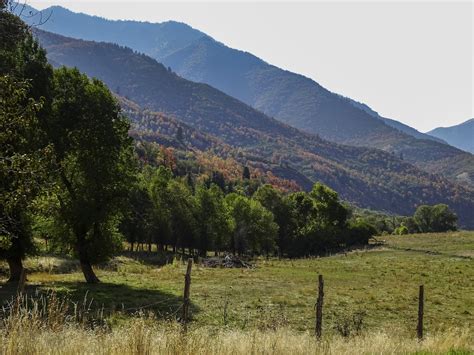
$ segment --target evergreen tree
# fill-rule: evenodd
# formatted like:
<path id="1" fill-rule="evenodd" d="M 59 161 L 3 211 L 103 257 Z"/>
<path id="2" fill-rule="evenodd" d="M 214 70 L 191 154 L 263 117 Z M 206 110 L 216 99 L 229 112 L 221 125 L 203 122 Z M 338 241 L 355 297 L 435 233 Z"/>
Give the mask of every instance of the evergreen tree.
<path id="1" fill-rule="evenodd" d="M 176 137 L 178 141 L 182 142 L 184 138 L 183 130 L 181 126 L 179 126 L 177 130 L 177 132 Z"/>
<path id="2" fill-rule="evenodd" d="M 242 177 L 245 180 L 249 180 L 250 178 L 250 171 L 248 167 L 246 165 L 243 170 Z"/>

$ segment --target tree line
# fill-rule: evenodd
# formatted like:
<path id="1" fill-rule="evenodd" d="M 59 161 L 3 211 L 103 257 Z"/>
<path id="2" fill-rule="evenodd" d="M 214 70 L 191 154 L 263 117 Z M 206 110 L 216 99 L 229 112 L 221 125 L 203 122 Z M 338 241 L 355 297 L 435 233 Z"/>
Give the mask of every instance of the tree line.
<path id="1" fill-rule="evenodd" d="M 139 183 L 133 187 L 128 211 L 121 222 L 120 229 L 132 249 L 139 244 L 145 244 L 150 252 L 155 244 L 158 251 L 169 247 L 175 251 L 187 252 L 192 255 L 206 256 L 209 251 L 256 255 L 276 255 L 293 257 L 313 255 L 357 243 L 364 244 L 375 231 L 372 227 L 361 222 L 353 223 L 348 220 L 349 210 L 339 199 L 337 193 L 322 184 L 316 183 L 310 193 L 300 192 L 284 194 L 268 184 L 262 185 L 250 196 L 243 185 L 233 186 L 230 192 L 213 182 L 211 178 L 196 184 L 188 177 L 173 177 L 171 170 L 162 166 L 155 168 L 148 166 L 139 175 Z"/>
<path id="2" fill-rule="evenodd" d="M 457 226 L 458 216 L 445 204 L 438 204 L 434 205 L 419 205 L 412 216 L 403 216 L 391 215 L 380 212 L 360 209 L 353 210 L 351 218 L 364 220 L 375 228 L 377 235 L 388 235 L 386 234 L 400 235 L 422 233 L 431 233 L 453 231 L 457 230 Z"/>
<path id="3" fill-rule="evenodd" d="M 36 251 L 35 237 L 44 238 L 51 249 L 70 254 L 78 259 L 86 281 L 92 284 L 99 281 L 91 265 L 106 260 L 122 248 L 124 239 L 133 246 L 140 242 L 161 250 L 169 247 L 178 252 L 206 256 L 208 252 L 297 257 L 319 254 L 357 244 L 365 244 L 378 231 L 363 219 L 350 219 L 350 208 L 341 201 L 337 193 L 326 186 L 316 183 L 311 191 L 285 194 L 270 186 L 252 182 L 249 167 L 243 167 L 241 184 L 230 184 L 217 172 L 208 177 L 174 174 L 172 156 L 167 155 L 167 162 L 158 166 L 143 164 L 129 134 L 130 124 L 109 89 L 99 80 L 89 78 L 75 69 L 54 69 L 48 64 L 44 50 L 39 46 L 24 23 L 5 9 L 5 2 L 0 2 L 0 144 L 2 148 L 0 160 L 0 258 L 8 262 L 11 282 L 19 280 L 23 272 L 22 258 Z"/>

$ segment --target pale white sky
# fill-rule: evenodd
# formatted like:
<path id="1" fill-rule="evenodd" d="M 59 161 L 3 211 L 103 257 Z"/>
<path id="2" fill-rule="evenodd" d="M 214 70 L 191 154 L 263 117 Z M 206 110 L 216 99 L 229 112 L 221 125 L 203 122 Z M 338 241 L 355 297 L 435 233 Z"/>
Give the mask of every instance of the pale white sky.
<path id="1" fill-rule="evenodd" d="M 30 0 L 29 4 L 39 9 L 58 4 L 74 11 L 115 19 L 129 19 L 154 22 L 173 20 L 187 23 L 229 46 L 250 52 L 272 64 L 311 77 L 330 90 L 365 103 L 384 116 L 398 120 L 424 131 L 440 126 L 448 126 L 460 123 L 474 116 L 474 95 L 473 61 L 474 57 L 473 30 L 474 7 L 472 1 L 455 2 L 411 1 L 336 1 L 273 1 L 269 0 L 249 1 L 168 1 L 56 0 Z"/>

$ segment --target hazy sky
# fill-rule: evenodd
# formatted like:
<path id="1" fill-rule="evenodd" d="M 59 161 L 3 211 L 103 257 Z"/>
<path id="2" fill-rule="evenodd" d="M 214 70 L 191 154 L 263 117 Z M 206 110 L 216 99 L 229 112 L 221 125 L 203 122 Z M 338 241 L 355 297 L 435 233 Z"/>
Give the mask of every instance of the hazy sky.
<path id="1" fill-rule="evenodd" d="M 474 5 L 471 1 L 456 2 L 452 1 L 439 2 L 427 1 L 368 2 L 276 1 L 265 0 L 255 1 L 161 1 L 61 0 L 30 0 L 29 4 L 40 9 L 53 5 L 61 5 L 72 10 L 114 19 L 130 19 L 154 22 L 173 20 L 187 23 L 229 46 L 250 52 L 272 64 L 311 77 L 330 90 L 366 103 L 383 116 L 399 120 L 423 131 L 439 126 L 450 126 L 474 117 L 473 38 Z"/>

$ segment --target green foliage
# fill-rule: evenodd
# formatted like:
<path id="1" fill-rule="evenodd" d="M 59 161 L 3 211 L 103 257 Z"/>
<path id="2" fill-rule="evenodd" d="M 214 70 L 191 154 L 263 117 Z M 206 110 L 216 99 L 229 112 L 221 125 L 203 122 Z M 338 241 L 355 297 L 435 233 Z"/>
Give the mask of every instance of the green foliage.
<path id="1" fill-rule="evenodd" d="M 352 228 L 346 223 L 349 212 L 345 206 L 339 201 L 338 194 L 327 186 L 318 183 L 313 186 L 312 191 L 308 194 L 301 192 L 293 193 L 288 196 L 288 201 L 290 208 L 288 216 L 291 222 L 292 234 L 288 255 L 292 256 L 309 255 L 313 255 L 323 253 L 343 247 L 356 244 L 368 244 L 367 230 L 363 228 Z"/>
<path id="2" fill-rule="evenodd" d="M 291 210 L 288 200 L 283 195 L 283 194 L 268 184 L 259 187 L 253 197 L 254 199 L 258 201 L 268 210 L 273 214 L 275 221 L 278 225 L 278 238 L 276 242 L 279 254 L 284 255 L 289 251 L 293 237 L 293 221 L 289 218 Z"/>
<path id="3" fill-rule="evenodd" d="M 57 194 L 59 205 L 58 216 L 70 231 L 69 238 L 62 238 L 60 242 L 70 246 L 83 263 L 94 263 L 105 260 L 120 247 L 120 240 L 117 228 L 122 207 L 133 179 L 133 164 L 131 160 L 131 140 L 128 136 L 129 122 L 120 115 L 118 104 L 104 84 L 97 80 L 90 80 L 76 69 L 61 68 L 54 73 L 52 112 L 48 117 L 47 134 L 54 147 L 55 159 L 59 187 Z"/>
<path id="4" fill-rule="evenodd" d="M 326 227 L 330 226 L 339 227 L 343 227 L 346 221 L 348 215 L 348 211 L 339 201 L 338 193 L 326 186 L 320 183 L 316 183 L 310 193 L 310 195 L 315 202 L 315 207 L 318 212 L 318 216 L 322 225 Z"/>
<path id="5" fill-rule="evenodd" d="M 31 219 L 28 212 L 31 203 L 40 191 L 46 179 L 45 172 L 52 151 L 42 139 L 40 119 L 47 106 L 46 96 L 48 92 L 47 82 L 52 70 L 47 63 L 44 52 L 33 39 L 27 28 L 19 18 L 9 13 L 2 7 L 0 11 L 0 145 L 1 149 L 0 166 L 0 257 L 19 259 L 34 250 L 31 234 Z"/>
<path id="6" fill-rule="evenodd" d="M 409 231 L 407 227 L 403 224 L 402 224 L 394 230 L 394 234 L 397 235 L 404 235 L 409 234 Z"/>
<path id="7" fill-rule="evenodd" d="M 258 201 L 249 198 L 235 193 L 228 194 L 225 200 L 231 215 L 234 221 L 234 231 L 231 238 L 230 245 L 230 249 L 234 252 L 241 254 L 249 253 L 254 254 L 264 253 L 268 255 L 275 249 L 275 240 L 278 230 L 278 225 L 274 222 L 272 213 L 264 208 Z"/>
<path id="8" fill-rule="evenodd" d="M 31 141 L 38 124 L 36 115 L 38 108 L 36 102 L 26 97 L 26 85 L 16 82 L 9 77 L 0 77 L 0 145 L 2 149 L 0 161 L 0 256 L 4 257 L 13 254 L 24 256 L 32 244 L 28 226 L 28 219 L 25 212 L 31 202 L 38 192 L 39 177 L 41 152 Z"/>
<path id="9" fill-rule="evenodd" d="M 344 240 L 347 246 L 356 245 L 364 245 L 368 244 L 370 238 L 371 238 L 377 234 L 377 230 L 374 226 L 363 220 L 358 220 L 358 221 L 350 223 L 344 237 Z"/>
<path id="10" fill-rule="evenodd" d="M 451 211 L 447 205 L 443 204 L 436 204 L 438 205 L 431 206 L 423 205 L 418 207 L 413 217 L 421 233 L 436 232 L 455 231 L 457 228 L 456 224 L 457 222 L 457 216 Z"/>
<path id="11" fill-rule="evenodd" d="M 128 198 L 128 208 L 120 224 L 120 231 L 131 246 L 132 251 L 135 243 L 146 241 L 151 244 L 152 240 L 152 227 L 154 222 L 153 219 L 153 205 L 145 185 L 143 184 L 138 184 L 130 190 Z"/>
<path id="12" fill-rule="evenodd" d="M 195 213 L 196 209 L 195 202 L 190 189 L 184 181 L 175 179 L 169 182 L 167 187 L 168 205 L 170 212 L 170 221 L 172 236 L 171 243 L 176 246 L 180 246 L 184 249 L 186 247 L 191 248 L 196 246 L 196 242 L 198 230 L 197 222 Z"/>
<path id="13" fill-rule="evenodd" d="M 205 256 L 208 250 L 214 250 L 218 252 L 226 249 L 229 244 L 229 237 L 232 232 L 232 222 L 227 207 L 224 202 L 224 196 L 221 189 L 214 184 L 207 188 L 204 184 L 198 187 L 195 194 L 197 211 L 197 220 L 199 227 L 199 237 L 198 248 L 201 255 Z"/>

